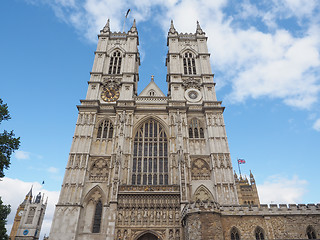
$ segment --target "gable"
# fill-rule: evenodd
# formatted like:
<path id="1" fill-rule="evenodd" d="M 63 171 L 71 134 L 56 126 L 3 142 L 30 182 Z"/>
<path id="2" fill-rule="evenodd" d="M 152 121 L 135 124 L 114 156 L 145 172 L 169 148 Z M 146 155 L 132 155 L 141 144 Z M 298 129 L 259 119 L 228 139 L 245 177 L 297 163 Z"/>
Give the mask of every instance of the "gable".
<path id="1" fill-rule="evenodd" d="M 145 87 L 139 95 L 139 97 L 165 97 L 164 93 L 161 90 L 152 79 L 150 83 Z"/>

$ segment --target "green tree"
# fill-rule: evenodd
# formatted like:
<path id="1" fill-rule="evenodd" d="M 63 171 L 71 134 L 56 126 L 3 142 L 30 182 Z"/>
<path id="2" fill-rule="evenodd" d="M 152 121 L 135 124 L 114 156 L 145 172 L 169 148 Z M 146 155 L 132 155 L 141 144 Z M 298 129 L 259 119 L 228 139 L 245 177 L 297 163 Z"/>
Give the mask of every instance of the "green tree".
<path id="1" fill-rule="evenodd" d="M 20 137 L 16 138 L 13 136 L 15 136 L 13 131 L 7 132 L 9 131 L 4 130 L 4 132 L 0 134 L 0 178 L 4 178 L 4 169 L 8 169 L 10 164 L 10 158 L 13 152 L 19 148 L 20 142 Z M 3 104 L 2 98 L 1 100 L 0 98 L 0 125 L 3 120 L 8 120 L 11 118 L 9 113 L 7 104 Z"/>
<path id="2" fill-rule="evenodd" d="M 13 131 L 7 132 L 9 131 L 4 130 L 3 133 L 0 133 L 0 181 L 4 176 L 4 169 L 8 169 L 10 165 L 10 158 L 13 152 L 19 148 L 20 142 L 20 138 L 15 138 L 14 135 Z M 4 205 L 2 201 L 0 195 L 0 240 L 6 240 L 8 239 L 8 235 L 6 234 L 6 230 L 5 226 L 7 221 L 6 220 L 6 219 L 9 214 L 11 210 L 9 205 Z M 10 119 L 10 115 L 9 113 L 7 104 L 3 104 L 3 102 L 1 98 L 0 101 L 0 125 L 3 120 L 8 120 Z"/>
<path id="3" fill-rule="evenodd" d="M 8 235 L 6 234 L 6 230 L 5 226 L 7 221 L 6 220 L 7 217 L 11 211 L 10 206 L 11 205 L 3 205 L 3 203 L 0 196 L 0 240 L 6 240 L 8 239 Z"/>

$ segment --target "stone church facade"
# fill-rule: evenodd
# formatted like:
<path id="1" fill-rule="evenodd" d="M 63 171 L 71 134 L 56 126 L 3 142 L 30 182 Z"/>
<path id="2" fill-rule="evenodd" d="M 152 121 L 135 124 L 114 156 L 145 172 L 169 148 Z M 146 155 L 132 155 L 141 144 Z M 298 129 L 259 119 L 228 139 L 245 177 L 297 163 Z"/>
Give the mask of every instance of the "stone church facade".
<path id="1" fill-rule="evenodd" d="M 253 177 L 250 176 L 251 183 L 240 181 L 233 173 L 223 116 L 224 108 L 216 98 L 215 89 L 207 45 L 207 38 L 198 22 L 195 34 L 178 34 L 172 22 L 167 37 L 168 52 L 166 60 L 167 72 L 168 95 L 166 97 L 152 79 L 148 86 L 138 95 L 137 86 L 139 79 L 138 71 L 140 60 L 138 49 L 139 39 L 135 21 L 128 32 L 110 32 L 109 21 L 100 33 L 86 98 L 78 107 L 79 112 L 74 136 L 58 203 L 57 202 L 49 240 L 97 240 L 130 239 L 134 240 L 153 239 L 191 239 L 304 239 L 320 237 L 320 205 L 260 205 Z"/>

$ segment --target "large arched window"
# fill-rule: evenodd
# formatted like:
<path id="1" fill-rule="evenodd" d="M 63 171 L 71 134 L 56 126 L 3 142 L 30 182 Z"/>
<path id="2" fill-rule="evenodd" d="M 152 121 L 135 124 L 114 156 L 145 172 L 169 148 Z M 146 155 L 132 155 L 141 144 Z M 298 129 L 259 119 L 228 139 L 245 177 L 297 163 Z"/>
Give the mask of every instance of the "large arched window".
<path id="1" fill-rule="evenodd" d="M 110 58 L 109 71 L 108 73 L 111 74 L 120 74 L 122 58 L 120 51 L 116 50 L 118 51 L 116 51 L 112 54 Z"/>
<path id="2" fill-rule="evenodd" d="M 233 227 L 230 232 L 230 239 L 233 240 L 240 240 L 240 236 L 239 232 L 237 228 Z"/>
<path id="3" fill-rule="evenodd" d="M 113 125 L 111 121 L 109 120 L 103 120 L 105 121 L 101 122 L 98 128 L 97 137 L 97 139 L 107 139 L 107 138 L 111 139 L 113 136 Z"/>
<path id="4" fill-rule="evenodd" d="M 183 57 L 184 74 L 193 75 L 197 74 L 196 73 L 196 70 L 195 59 L 192 53 L 190 52 L 186 52 Z"/>
<path id="5" fill-rule="evenodd" d="M 168 185 L 169 180 L 168 177 L 168 143 L 166 134 L 162 126 L 158 122 L 153 119 L 150 119 L 143 124 L 137 132 L 134 139 L 133 151 L 132 172 L 132 185 Z"/>
<path id="6" fill-rule="evenodd" d="M 316 233 L 313 227 L 309 226 L 308 225 L 306 232 L 309 240 L 310 239 L 316 239 Z"/>
<path id="7" fill-rule="evenodd" d="M 96 205 L 95 209 L 95 213 L 94 216 L 92 232 L 94 233 L 98 233 L 100 232 L 100 228 L 102 215 L 102 204 L 101 200 L 99 200 Z"/>
<path id="8" fill-rule="evenodd" d="M 257 227 L 255 231 L 255 236 L 256 240 L 264 240 L 265 238 L 263 229 L 261 227 Z"/>
<path id="9" fill-rule="evenodd" d="M 204 138 L 204 133 L 203 129 L 200 125 L 200 121 L 194 118 L 195 119 L 192 119 L 189 125 L 189 138 Z"/>

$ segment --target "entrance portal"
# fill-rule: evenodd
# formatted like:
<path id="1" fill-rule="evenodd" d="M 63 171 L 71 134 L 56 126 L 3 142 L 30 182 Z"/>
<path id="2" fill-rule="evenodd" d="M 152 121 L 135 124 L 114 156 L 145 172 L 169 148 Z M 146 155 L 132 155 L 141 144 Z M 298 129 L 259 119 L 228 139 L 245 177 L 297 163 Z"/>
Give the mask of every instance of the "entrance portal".
<path id="1" fill-rule="evenodd" d="M 156 236 L 150 233 L 147 233 L 143 235 L 138 238 L 137 240 L 158 240 L 160 239 Z"/>

